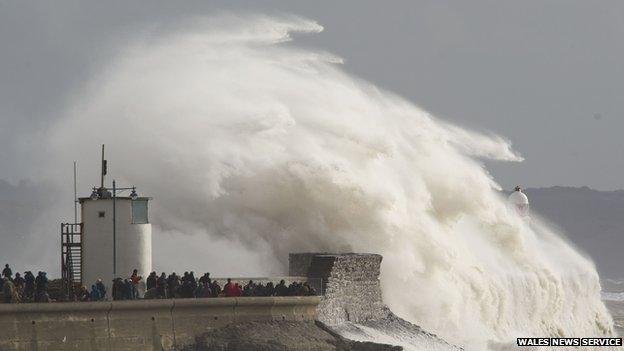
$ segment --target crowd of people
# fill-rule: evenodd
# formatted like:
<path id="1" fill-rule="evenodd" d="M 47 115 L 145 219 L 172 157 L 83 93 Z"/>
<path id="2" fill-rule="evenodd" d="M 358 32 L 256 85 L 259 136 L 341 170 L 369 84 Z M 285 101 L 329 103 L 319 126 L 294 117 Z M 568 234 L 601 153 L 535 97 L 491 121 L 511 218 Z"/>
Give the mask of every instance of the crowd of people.
<path id="1" fill-rule="evenodd" d="M 229 277 L 222 288 L 218 281 L 211 278 L 210 273 L 206 273 L 197 279 L 192 271 L 179 276 L 175 272 L 167 275 L 163 272 L 159 275 L 152 271 L 145 281 L 146 292 L 141 298 L 148 299 L 181 298 L 239 297 L 250 296 L 305 296 L 316 295 L 316 291 L 306 282 L 293 282 L 288 285 L 282 279 L 276 286 L 272 282 L 258 283 L 250 280 L 244 285 L 234 282 Z M 142 280 L 135 269 L 129 279 L 118 278 L 113 281 L 112 296 L 114 300 L 140 299 L 138 286 Z"/>
<path id="2" fill-rule="evenodd" d="M 37 302 L 50 302 L 50 298 L 48 292 L 48 287 L 49 281 L 46 272 L 38 272 L 37 277 L 30 271 L 24 272 L 23 277 L 20 273 L 16 273 L 13 277 L 13 271 L 7 263 L 2 271 L 0 282 L 0 289 L 4 303 Z"/>
<path id="3" fill-rule="evenodd" d="M 97 301 L 106 300 L 107 298 L 106 294 L 107 294 L 106 286 L 104 284 L 101 279 L 98 279 L 96 283 L 92 285 L 90 291 L 86 286 L 82 286 L 75 296 L 77 301 L 81 301 L 85 302 L 90 301 Z"/>
<path id="4" fill-rule="evenodd" d="M 287 285 L 284 279 L 276 284 L 270 281 L 265 283 L 250 280 L 245 283 L 234 282 L 229 277 L 222 287 L 219 281 L 210 277 L 210 273 L 206 273 L 196 279 L 194 272 L 185 272 L 181 277 L 175 273 L 170 274 L 151 272 L 144 282 L 136 268 L 128 278 L 117 278 L 112 281 L 112 290 L 109 297 L 106 286 L 100 278 L 91 285 L 90 289 L 86 286 L 82 286 L 74 293 L 76 301 L 99 301 L 112 299 L 117 300 L 152 299 L 183 298 L 245 297 L 258 296 L 307 296 L 316 295 L 316 291 L 306 282 L 293 282 Z M 4 303 L 41 302 L 51 302 L 48 290 L 49 280 L 45 272 L 38 272 L 37 277 L 30 271 L 24 272 L 23 277 L 19 272 L 14 275 L 10 267 L 7 263 L 2 271 L 0 282 L 0 289 Z"/>
<path id="5" fill-rule="evenodd" d="M 197 279 L 194 272 L 185 272 L 181 277 L 175 273 L 158 275 L 153 271 L 144 281 L 135 268 L 129 278 L 115 278 L 112 282 L 111 296 L 109 298 L 106 286 L 100 278 L 89 287 L 85 286 L 80 287 L 75 293 L 75 301 L 99 301 L 111 299 L 119 300 L 189 298 L 232 297 L 257 296 L 305 296 L 316 295 L 316 291 L 306 282 L 293 282 L 288 284 L 283 280 L 276 284 L 269 282 L 264 283 L 251 280 L 245 283 L 234 282 L 229 277 L 222 287 L 218 280 L 210 278 L 210 273 L 206 273 Z M 22 275 L 16 272 L 14 277 L 10 266 L 6 263 L 0 277 L 0 292 L 2 292 L 2 302 L 7 303 L 36 302 L 51 302 L 48 290 L 49 280 L 45 272 L 38 272 L 36 277 L 31 271 L 27 271 Z"/>

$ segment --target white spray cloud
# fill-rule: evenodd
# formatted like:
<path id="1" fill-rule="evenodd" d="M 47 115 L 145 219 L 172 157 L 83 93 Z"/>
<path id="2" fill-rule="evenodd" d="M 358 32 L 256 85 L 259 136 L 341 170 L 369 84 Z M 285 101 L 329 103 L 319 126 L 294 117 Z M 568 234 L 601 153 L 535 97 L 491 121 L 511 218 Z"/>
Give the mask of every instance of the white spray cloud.
<path id="1" fill-rule="evenodd" d="M 400 315 L 450 339 L 477 348 L 487 341 L 506 342 L 518 336 L 568 335 L 597 335 L 611 332 L 612 321 L 599 299 L 598 276 L 592 264 L 539 222 L 529 225 L 508 214 L 495 189 L 499 188 L 475 157 L 516 161 L 521 159 L 503 138 L 477 133 L 440 121 L 408 101 L 346 74 L 335 63 L 341 60 L 330 54 L 300 49 L 285 43 L 293 32 L 319 32 L 322 26 L 298 17 L 230 16 L 196 20 L 193 25 L 156 37 L 144 36 L 128 46 L 71 104 L 66 120 L 51 134 L 50 142 L 59 155 L 78 158 L 83 165 L 91 162 L 81 151 L 105 141 L 118 180 L 137 182 L 145 193 L 155 196 L 153 218 L 159 230 L 230 239 L 254 255 L 251 265 L 263 260 L 271 272 L 284 266 L 289 251 L 360 251 L 384 254 L 382 281 L 386 302 Z M 224 256 L 208 254 L 206 260 Z"/>

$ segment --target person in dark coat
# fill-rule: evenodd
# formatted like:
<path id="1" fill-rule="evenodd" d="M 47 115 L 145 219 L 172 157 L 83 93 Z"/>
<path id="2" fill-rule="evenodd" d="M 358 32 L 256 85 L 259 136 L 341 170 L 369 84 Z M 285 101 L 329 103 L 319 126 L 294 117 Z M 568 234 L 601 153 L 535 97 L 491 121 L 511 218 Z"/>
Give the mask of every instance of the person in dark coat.
<path id="1" fill-rule="evenodd" d="M 26 271 L 24 277 L 25 282 L 25 286 L 23 295 L 25 303 L 26 302 L 32 302 L 34 298 L 35 288 L 35 278 L 31 271 Z"/>
<path id="2" fill-rule="evenodd" d="M 222 291 L 222 290 L 217 280 L 213 280 L 210 288 L 212 297 L 218 297 L 221 295 Z"/>
<path id="3" fill-rule="evenodd" d="M 25 281 L 23 277 L 21 277 L 20 273 L 16 273 L 15 275 L 15 279 L 13 281 L 16 291 L 20 297 L 23 297 L 25 285 Z"/>
<path id="4" fill-rule="evenodd" d="M 40 271 L 35 279 L 35 285 L 36 291 L 37 293 L 48 290 L 47 289 L 48 283 L 48 279 L 45 272 Z"/>
<path id="5" fill-rule="evenodd" d="M 277 296 L 288 296 L 288 288 L 286 285 L 284 280 L 281 280 L 279 284 L 276 286 L 275 287 L 275 291 L 274 295 Z"/>
<path id="6" fill-rule="evenodd" d="M 124 298 L 124 286 L 123 282 L 120 278 L 116 278 L 113 280 L 112 293 L 113 300 L 123 300 Z"/>
<path id="7" fill-rule="evenodd" d="M 127 279 L 124 279 L 123 282 L 123 294 L 124 300 L 129 300 L 133 299 L 133 285 L 131 281 Z"/>
<path id="8" fill-rule="evenodd" d="M 100 301 L 101 299 L 101 295 L 99 290 L 96 285 L 97 284 L 93 284 L 91 288 L 90 296 L 90 300 L 93 301 Z"/>
<path id="9" fill-rule="evenodd" d="M 167 294 L 169 298 L 179 297 L 179 293 L 178 291 L 180 284 L 180 277 L 175 274 L 177 273 L 173 272 L 172 274 L 168 276 L 167 280 L 167 284 L 168 290 Z"/>
<path id="10" fill-rule="evenodd" d="M 86 286 L 82 286 L 80 290 L 78 292 L 76 296 L 77 301 L 83 302 L 87 302 L 90 301 L 90 295 L 88 290 Z"/>
<path id="11" fill-rule="evenodd" d="M 250 281 L 244 286 L 243 291 L 243 296 L 252 296 L 254 295 L 255 285 L 253 281 L 252 280 L 248 280 Z"/>
<path id="12" fill-rule="evenodd" d="M 202 297 L 206 298 L 208 297 L 212 297 L 212 295 L 211 284 L 210 284 L 206 281 L 205 281 L 200 285 L 201 287 L 201 291 L 198 292 L 197 297 Z"/>
<path id="13" fill-rule="evenodd" d="M 316 293 L 315 289 L 308 284 L 308 282 L 304 282 L 303 284 L 303 288 L 304 296 L 312 296 L 316 295 Z"/>
<path id="14" fill-rule="evenodd" d="M 256 285 L 255 283 L 251 296 L 265 296 L 266 287 L 261 283 L 257 283 Z"/>
<path id="15" fill-rule="evenodd" d="M 275 288 L 273 284 L 273 282 L 268 282 L 264 290 L 263 296 L 274 296 L 275 294 Z"/>
<path id="16" fill-rule="evenodd" d="M 10 267 L 9 268 L 9 264 L 5 264 L 5 267 L 2 272 L 3 277 L 5 277 L 9 279 L 10 280 L 12 280 L 12 271 Z"/>
<path id="17" fill-rule="evenodd" d="M 167 280 L 166 275 L 163 271 L 160 276 L 156 281 L 156 289 L 157 287 L 159 294 L 163 297 L 161 298 L 166 298 L 168 297 L 167 292 L 168 288 L 167 287 Z"/>
<path id="18" fill-rule="evenodd" d="M 146 282 L 146 290 L 148 290 L 156 287 L 156 283 L 157 279 L 156 272 L 151 272 L 149 276 L 147 277 Z"/>
<path id="19" fill-rule="evenodd" d="M 96 283 L 96 286 L 99 292 L 100 296 L 100 300 L 105 300 L 106 298 L 106 293 L 107 293 L 105 285 L 103 284 L 102 279 L 98 279 Z"/>
<path id="20" fill-rule="evenodd" d="M 179 296 L 183 298 L 189 298 L 192 293 L 190 290 L 190 280 L 189 273 L 185 271 L 180 281 L 180 285 L 177 291 L 178 291 Z"/>
<path id="21" fill-rule="evenodd" d="M 199 282 L 200 284 L 207 283 L 209 285 L 211 285 L 211 282 L 210 273 L 206 272 L 201 278 L 200 276 Z"/>
<path id="22" fill-rule="evenodd" d="M 39 272 L 35 280 L 35 302 L 49 302 L 49 296 L 47 292 L 48 288 L 48 280 L 47 276 L 45 272 Z"/>
<path id="23" fill-rule="evenodd" d="M 303 296 L 302 286 L 300 283 L 296 282 L 292 282 L 288 287 L 288 291 L 287 296 Z"/>
<path id="24" fill-rule="evenodd" d="M 193 272 L 192 270 L 189 274 L 188 280 L 187 280 L 189 287 L 189 297 L 196 297 L 195 293 L 198 288 L 198 284 Z"/>

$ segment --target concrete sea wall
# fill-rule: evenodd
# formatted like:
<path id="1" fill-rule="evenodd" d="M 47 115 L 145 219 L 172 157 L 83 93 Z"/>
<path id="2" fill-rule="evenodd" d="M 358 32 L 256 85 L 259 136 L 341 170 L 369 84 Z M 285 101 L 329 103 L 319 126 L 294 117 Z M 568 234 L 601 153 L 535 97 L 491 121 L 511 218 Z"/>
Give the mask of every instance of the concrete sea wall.
<path id="1" fill-rule="evenodd" d="M 0 304 L 0 351 L 15 350 L 74 350 L 169 351 L 194 350 L 253 351 L 314 349 L 319 351 L 400 350 L 401 347 L 377 344 L 381 340 L 398 345 L 408 345 L 417 349 L 460 350 L 436 336 L 396 316 L 384 305 L 379 277 L 382 257 L 376 254 L 360 254 L 296 253 L 289 256 L 289 273 L 299 281 L 316 282 L 321 296 L 297 297 L 257 297 L 118 301 L 110 302 L 29 304 Z M 253 281 L 264 281 L 262 277 Z"/>
<path id="2" fill-rule="evenodd" d="M 83 350 L 87 351 L 102 350 L 159 350 L 176 350 L 194 342 L 196 337 L 209 331 L 229 324 L 258 321 L 314 321 L 319 297 L 309 297 L 257 297 L 123 301 L 105 302 L 30 304 L 0 304 L 0 351 L 17 350 Z"/>

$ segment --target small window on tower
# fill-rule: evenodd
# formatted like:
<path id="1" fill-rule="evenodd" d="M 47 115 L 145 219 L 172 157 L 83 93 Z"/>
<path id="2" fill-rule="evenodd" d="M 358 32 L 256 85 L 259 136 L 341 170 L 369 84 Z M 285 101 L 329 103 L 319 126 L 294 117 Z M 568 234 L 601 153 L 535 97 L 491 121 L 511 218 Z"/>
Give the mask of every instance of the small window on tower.
<path id="1" fill-rule="evenodd" d="M 105 216 L 105 211 L 99 211 L 98 213 L 98 217 L 100 218 L 104 218 Z"/>
<path id="2" fill-rule="evenodd" d="M 148 213 L 147 200 L 132 200 L 132 224 L 144 224 L 148 223 Z"/>

